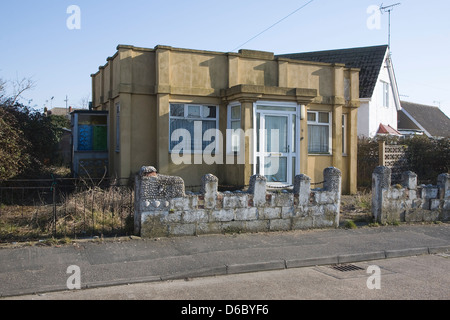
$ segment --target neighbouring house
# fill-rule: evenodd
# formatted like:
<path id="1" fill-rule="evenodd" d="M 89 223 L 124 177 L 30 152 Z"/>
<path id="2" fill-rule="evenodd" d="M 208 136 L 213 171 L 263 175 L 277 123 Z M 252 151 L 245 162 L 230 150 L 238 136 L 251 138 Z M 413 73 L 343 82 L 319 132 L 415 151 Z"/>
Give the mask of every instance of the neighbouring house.
<path id="1" fill-rule="evenodd" d="M 404 101 L 401 100 L 402 110 L 398 112 L 398 129 L 404 136 L 419 135 L 425 135 L 431 138 L 450 138 L 450 118 L 437 107 Z"/>
<path id="2" fill-rule="evenodd" d="M 381 45 L 375 46 L 333 50 L 289 54 L 279 55 L 282 57 L 307 61 L 335 63 L 341 63 L 350 68 L 359 68 L 359 92 L 360 106 L 358 110 L 358 136 L 373 137 L 378 133 L 380 125 L 397 130 L 397 112 L 401 110 L 401 105 L 393 66 L 388 45 Z"/>
<path id="3" fill-rule="evenodd" d="M 72 111 L 67 108 L 57 107 L 55 107 L 47 111 L 47 108 L 44 108 L 44 114 L 48 116 L 52 115 L 63 116 L 68 118 L 69 120 L 70 118 L 70 112 Z"/>
<path id="4" fill-rule="evenodd" d="M 59 116 L 63 116 L 67 118 L 69 120 L 71 119 L 71 115 L 70 115 L 73 111 L 80 110 L 84 110 L 82 109 L 70 107 L 66 108 L 60 107 L 55 107 L 49 110 L 45 109 L 44 110 L 44 114 L 47 116 L 54 115 Z"/>
<path id="5" fill-rule="evenodd" d="M 292 187 L 295 175 L 303 173 L 310 177 L 313 184 L 322 182 L 324 169 L 333 166 L 342 171 L 342 189 L 344 193 L 355 193 L 357 184 L 357 112 L 360 105 L 359 69 L 340 63 L 310 62 L 276 56 L 271 52 L 244 50 L 229 53 L 175 48 L 161 45 L 154 48 L 140 48 L 119 44 L 116 52 L 92 77 L 93 110 L 108 112 L 109 174 L 118 177 L 134 176 L 145 165 L 155 166 L 160 174 L 182 177 L 187 187 L 200 185 L 202 175 L 214 174 L 223 185 L 247 186 L 252 175 L 259 174 L 267 178 L 268 187 Z"/>

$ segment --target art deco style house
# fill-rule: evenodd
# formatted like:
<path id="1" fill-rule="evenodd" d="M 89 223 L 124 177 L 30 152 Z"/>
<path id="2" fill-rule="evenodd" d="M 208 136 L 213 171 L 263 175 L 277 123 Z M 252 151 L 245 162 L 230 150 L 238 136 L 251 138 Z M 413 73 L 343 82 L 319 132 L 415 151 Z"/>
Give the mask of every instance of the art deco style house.
<path id="1" fill-rule="evenodd" d="M 160 174 L 179 176 L 183 178 L 187 186 L 199 185 L 203 175 L 210 173 L 216 175 L 222 185 L 246 186 L 254 173 L 267 176 L 268 186 L 291 186 L 295 175 L 302 173 L 308 175 L 313 183 L 321 182 L 324 168 L 332 166 L 341 169 L 344 193 L 356 193 L 357 135 L 357 112 L 360 105 L 359 80 L 359 69 L 347 67 L 339 63 L 309 62 L 275 56 L 272 52 L 246 50 L 230 53 L 174 48 L 167 46 L 157 46 L 151 49 L 119 45 L 115 54 L 92 76 L 93 94 L 93 110 L 109 112 L 109 171 L 111 176 L 124 177 L 134 176 L 144 164 L 155 166 Z"/>

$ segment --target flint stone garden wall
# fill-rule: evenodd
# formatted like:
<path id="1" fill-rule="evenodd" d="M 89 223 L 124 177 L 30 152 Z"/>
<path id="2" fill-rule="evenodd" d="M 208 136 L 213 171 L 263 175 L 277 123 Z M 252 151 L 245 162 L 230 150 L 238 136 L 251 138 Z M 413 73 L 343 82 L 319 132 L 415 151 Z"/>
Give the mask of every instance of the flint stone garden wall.
<path id="1" fill-rule="evenodd" d="M 296 175 L 293 190 L 283 190 L 271 191 L 266 188 L 266 177 L 256 175 L 251 177 L 248 191 L 224 192 L 218 192 L 218 178 L 210 174 L 202 176 L 202 187 L 199 193 L 185 193 L 183 180 L 178 177 L 159 175 L 150 178 L 139 173 L 136 177 L 135 234 L 147 238 L 171 236 L 185 236 L 205 234 L 215 234 L 229 232 L 255 232 L 318 228 L 338 227 L 341 195 L 341 173 L 338 169 L 332 167 L 324 169 L 324 181 L 323 188 L 311 190 L 311 179 L 304 175 Z"/>
<path id="2" fill-rule="evenodd" d="M 401 183 L 396 185 L 391 185 L 391 169 L 384 166 L 379 166 L 374 171 L 372 177 L 372 213 L 375 220 L 380 223 L 402 222 L 441 221 L 446 221 L 450 220 L 450 174 L 445 173 L 438 176 L 437 185 L 417 185 L 417 175 L 412 171 L 403 172 L 401 178 Z"/>

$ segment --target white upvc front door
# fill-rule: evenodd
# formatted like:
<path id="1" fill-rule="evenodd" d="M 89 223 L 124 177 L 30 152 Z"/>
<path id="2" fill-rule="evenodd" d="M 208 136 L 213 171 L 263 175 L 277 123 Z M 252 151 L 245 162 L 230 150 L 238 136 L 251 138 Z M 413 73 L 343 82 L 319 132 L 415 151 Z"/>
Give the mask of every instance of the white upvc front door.
<path id="1" fill-rule="evenodd" d="M 256 128 L 255 146 L 254 173 L 265 176 L 267 179 L 268 186 L 289 186 L 293 184 L 294 175 L 299 174 L 299 131 L 299 109 L 297 105 L 289 103 L 259 102 L 254 105 L 254 128 Z"/>

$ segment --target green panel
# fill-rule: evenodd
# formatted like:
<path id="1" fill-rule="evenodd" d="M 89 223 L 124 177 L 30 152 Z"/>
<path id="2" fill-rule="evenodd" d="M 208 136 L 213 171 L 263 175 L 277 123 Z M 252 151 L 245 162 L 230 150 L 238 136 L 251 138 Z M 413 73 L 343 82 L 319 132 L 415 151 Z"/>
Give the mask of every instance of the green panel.
<path id="1" fill-rule="evenodd" d="M 94 150 L 99 151 L 103 151 L 107 150 L 107 127 L 105 126 L 94 126 L 93 135 L 93 142 Z"/>

